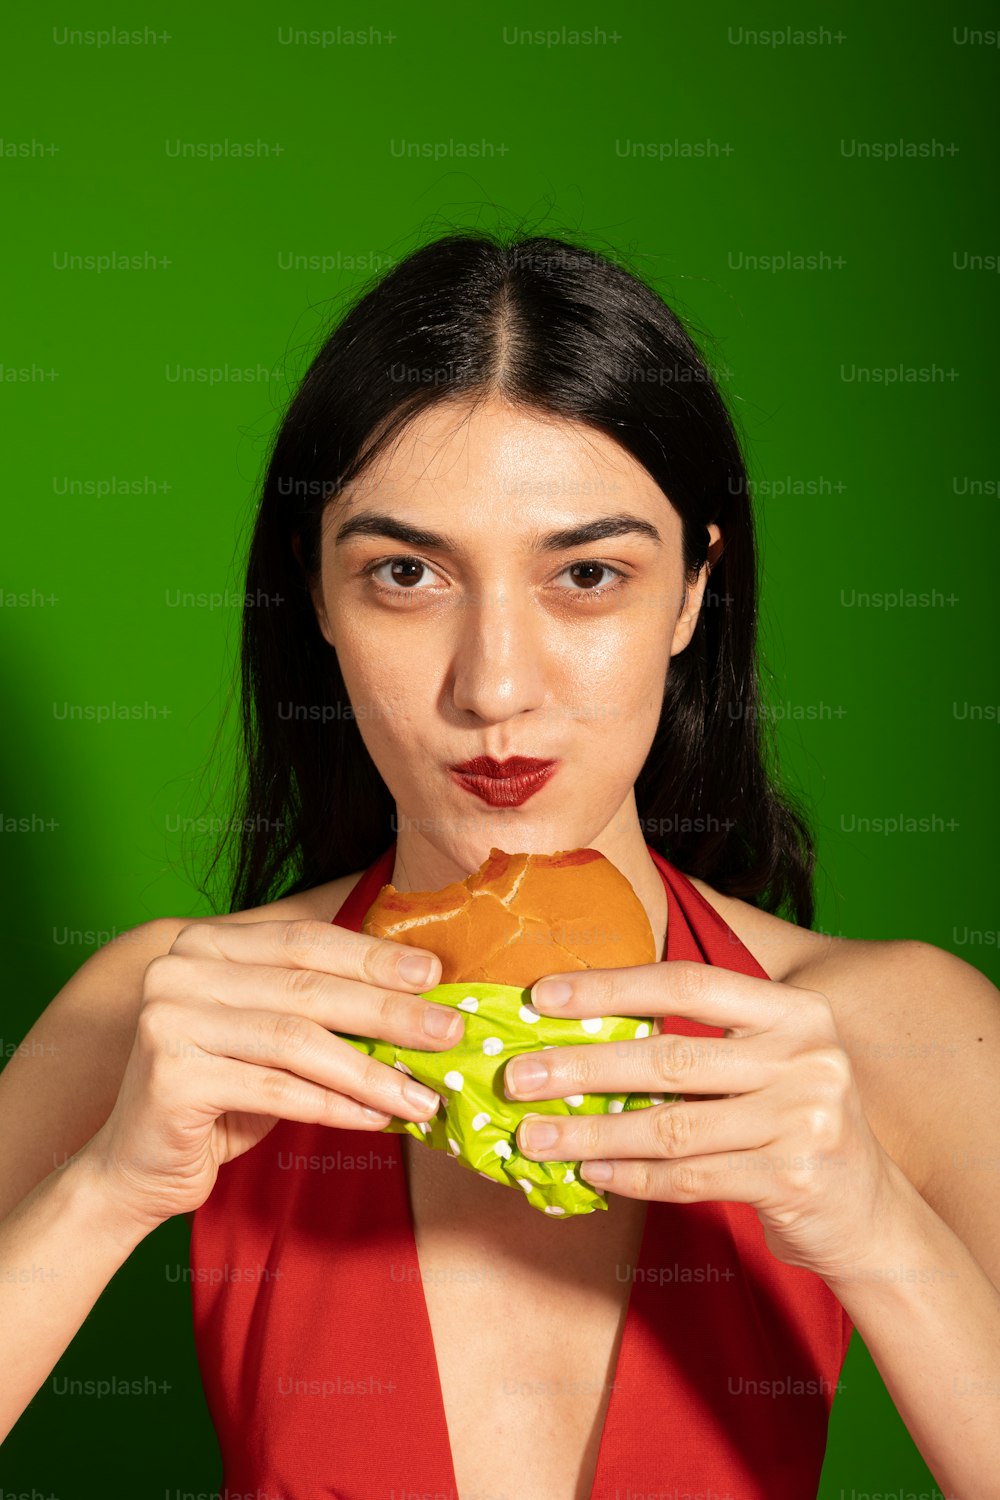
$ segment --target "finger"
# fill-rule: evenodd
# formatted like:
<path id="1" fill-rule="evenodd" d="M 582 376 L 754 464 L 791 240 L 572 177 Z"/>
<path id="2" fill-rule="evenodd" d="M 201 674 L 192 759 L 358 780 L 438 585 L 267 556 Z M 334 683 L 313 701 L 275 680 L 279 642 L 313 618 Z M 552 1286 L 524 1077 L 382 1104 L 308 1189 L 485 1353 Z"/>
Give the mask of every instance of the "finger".
<path id="1" fill-rule="evenodd" d="M 244 962 L 236 963 L 172 952 L 154 959 L 146 971 L 146 994 L 152 998 L 180 998 L 193 995 L 209 998 L 228 1008 L 246 1008 L 250 1001 L 278 1012 L 300 1014 L 329 1029 L 359 1035 L 370 1035 L 414 1049 L 451 1048 L 462 1038 L 465 1021 L 456 1007 L 435 1004 L 397 989 L 376 987 L 367 981 L 348 979 L 300 967 L 272 967 Z M 431 1017 L 441 1017 L 442 1035 L 430 1029 Z"/>
<path id="2" fill-rule="evenodd" d="M 712 1095 L 739 1094 L 762 1088 L 774 1080 L 779 1065 L 772 1046 L 761 1038 L 702 1038 L 665 1033 L 636 1040 L 553 1047 L 518 1055 L 505 1066 L 503 1080 L 505 1092 L 510 1099 L 556 1098 L 576 1094 L 634 1092 Z"/>
<path id="3" fill-rule="evenodd" d="M 519 1123 L 516 1140 L 524 1155 L 532 1158 L 574 1161 L 590 1158 L 672 1159 L 710 1152 L 737 1151 L 765 1146 L 774 1139 L 773 1106 L 761 1093 L 706 1103 L 678 1100 L 613 1114 L 595 1114 L 573 1117 L 535 1115 Z M 541 1138 L 548 1131 L 548 1144 L 532 1145 Z"/>
<path id="4" fill-rule="evenodd" d="M 441 960 L 431 952 L 344 929 L 337 924 L 308 919 L 295 920 L 228 923 L 199 921 L 184 927 L 175 939 L 170 952 L 269 966 L 306 968 L 386 987 L 419 992 L 440 982 Z M 410 972 L 410 963 L 424 961 L 423 972 Z"/>
<path id="5" fill-rule="evenodd" d="M 599 1162 L 584 1162 L 580 1168 L 580 1176 L 601 1190 L 639 1199 L 685 1203 L 704 1201 L 733 1201 L 765 1206 L 768 1180 L 756 1159 L 760 1153 L 748 1151 L 696 1156 L 676 1161 L 648 1160 L 604 1160 L 599 1164 L 611 1171 L 594 1172 Z"/>
<path id="6" fill-rule="evenodd" d="M 318 1123 L 342 1128 L 380 1130 L 390 1123 L 391 1112 L 372 1111 L 354 1098 L 326 1088 L 280 1069 L 259 1065 L 251 1065 L 228 1058 L 219 1058 L 210 1071 L 211 1091 L 197 1102 L 214 1117 L 231 1112 L 258 1114 L 307 1123 Z"/>
<path id="7" fill-rule="evenodd" d="M 363 1053 L 333 1033 L 301 1016 L 262 1010 L 228 1008 L 206 1004 L 175 1006 L 163 1001 L 144 1020 L 144 1034 L 177 1056 L 258 1064 L 266 1074 L 278 1072 L 285 1078 L 296 1078 L 309 1085 L 309 1090 L 332 1091 L 392 1115 L 426 1121 L 440 1106 L 440 1095 L 400 1071 Z"/>
<path id="8" fill-rule="evenodd" d="M 813 992 L 687 960 L 673 960 L 656 964 L 556 974 L 536 982 L 531 991 L 531 1002 L 540 1012 L 554 1016 L 573 1015 L 679 1016 L 748 1035 L 774 1027 L 788 1012 L 793 1002 L 803 1010 L 810 1004 L 806 998 Z M 553 982 L 570 986 L 570 993 L 560 1005 L 545 986 Z"/>

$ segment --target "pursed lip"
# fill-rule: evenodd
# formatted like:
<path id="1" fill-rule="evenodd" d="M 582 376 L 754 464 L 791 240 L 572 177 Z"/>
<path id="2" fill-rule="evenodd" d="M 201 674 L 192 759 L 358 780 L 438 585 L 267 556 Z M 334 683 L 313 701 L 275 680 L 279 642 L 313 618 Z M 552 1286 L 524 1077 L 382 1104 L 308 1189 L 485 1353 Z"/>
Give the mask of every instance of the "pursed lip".
<path id="1" fill-rule="evenodd" d="M 449 766 L 451 770 L 473 776 L 484 776 L 502 780 L 514 777 L 536 774 L 555 764 L 555 760 L 513 756 L 502 762 L 487 756 L 480 756 L 466 762 Z"/>
<path id="2" fill-rule="evenodd" d="M 461 766 L 453 766 L 448 769 L 456 783 L 491 807 L 513 808 L 521 806 L 547 784 L 558 768 L 558 761 L 514 756 L 503 762 L 496 761 L 491 757 L 477 757 Z"/>

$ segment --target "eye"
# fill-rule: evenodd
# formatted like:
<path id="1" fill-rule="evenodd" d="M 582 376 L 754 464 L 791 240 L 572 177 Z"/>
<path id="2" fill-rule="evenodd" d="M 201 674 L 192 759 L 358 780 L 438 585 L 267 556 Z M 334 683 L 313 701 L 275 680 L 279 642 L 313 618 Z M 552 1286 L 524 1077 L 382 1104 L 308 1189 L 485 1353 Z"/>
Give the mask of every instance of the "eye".
<path id="1" fill-rule="evenodd" d="M 624 582 L 627 576 L 623 571 L 598 561 L 586 560 L 569 565 L 563 572 L 568 573 L 580 572 L 592 575 L 596 573 L 613 574 L 620 582 Z M 608 585 L 596 585 L 596 580 L 587 580 L 585 588 L 571 590 L 571 592 L 594 594 L 603 597 L 618 587 L 619 583 Z"/>
<path id="2" fill-rule="evenodd" d="M 401 556 L 378 561 L 368 565 L 364 570 L 365 574 L 374 577 L 378 586 L 386 592 L 414 592 L 419 573 L 429 571 L 428 565 L 415 557 Z M 377 576 L 382 568 L 389 568 L 394 570 L 391 583 Z M 401 583 L 401 587 L 394 586 Z"/>
<path id="3" fill-rule="evenodd" d="M 413 556 L 401 555 L 370 562 L 362 571 L 364 575 L 373 579 L 376 590 L 384 594 L 400 594 L 432 591 L 427 586 L 421 587 L 423 573 L 433 576 L 428 564 Z M 575 595 L 580 599 L 602 599 L 628 584 L 629 576 L 623 570 L 597 560 L 586 559 L 569 564 L 558 576 L 572 574 L 583 575 L 576 580 L 583 587 L 560 588 L 558 592 Z M 613 575 L 617 582 L 610 584 L 601 584 L 598 575 Z M 388 569 L 388 576 L 379 576 Z"/>

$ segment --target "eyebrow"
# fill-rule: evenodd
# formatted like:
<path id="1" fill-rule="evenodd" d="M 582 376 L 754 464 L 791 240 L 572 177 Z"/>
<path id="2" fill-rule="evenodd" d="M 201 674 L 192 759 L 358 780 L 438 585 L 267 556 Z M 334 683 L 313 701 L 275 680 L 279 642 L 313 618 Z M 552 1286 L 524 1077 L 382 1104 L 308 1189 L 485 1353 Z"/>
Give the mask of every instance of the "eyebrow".
<path id="1" fill-rule="evenodd" d="M 625 512 L 594 519 L 583 524 L 550 532 L 535 539 L 533 550 L 537 552 L 558 552 L 613 537 L 636 534 L 663 545 L 663 540 L 655 525 L 644 519 Z M 346 520 L 336 533 L 335 546 L 355 536 L 388 537 L 410 546 L 458 553 L 463 549 L 455 540 L 444 534 L 403 522 L 387 514 L 365 513 Z"/>

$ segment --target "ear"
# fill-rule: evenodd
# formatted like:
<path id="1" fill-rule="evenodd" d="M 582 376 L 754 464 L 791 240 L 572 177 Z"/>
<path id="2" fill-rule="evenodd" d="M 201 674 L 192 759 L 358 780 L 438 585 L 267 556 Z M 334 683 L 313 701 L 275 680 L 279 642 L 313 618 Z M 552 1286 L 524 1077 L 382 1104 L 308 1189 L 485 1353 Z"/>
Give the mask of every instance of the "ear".
<path id="1" fill-rule="evenodd" d="M 694 582 L 687 585 L 681 611 L 675 625 L 671 647 L 671 656 L 678 654 L 688 645 L 695 629 L 700 611 L 709 574 L 721 555 L 724 545 L 720 529 L 714 522 L 708 526 L 710 541 L 706 561 L 702 566 Z"/>

